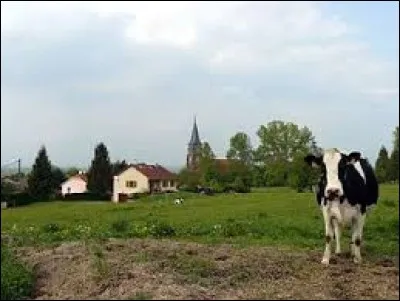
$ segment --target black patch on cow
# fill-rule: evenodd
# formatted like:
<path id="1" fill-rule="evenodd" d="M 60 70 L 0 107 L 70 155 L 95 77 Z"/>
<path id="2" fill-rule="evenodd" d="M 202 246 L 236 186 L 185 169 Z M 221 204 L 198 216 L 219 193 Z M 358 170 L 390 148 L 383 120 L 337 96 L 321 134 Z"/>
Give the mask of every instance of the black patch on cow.
<path id="1" fill-rule="evenodd" d="M 344 194 L 340 199 L 341 204 L 346 199 L 348 200 L 349 204 L 353 206 L 359 204 L 361 207 L 361 213 L 364 214 L 367 207 L 377 203 L 379 192 L 378 183 L 373 169 L 367 160 L 362 158 L 360 152 L 353 152 L 349 155 L 341 154 L 342 157 L 338 164 L 338 177 L 342 184 Z M 317 184 L 316 199 L 319 206 L 322 204 L 326 205 L 327 201 L 324 194 L 327 183 L 326 176 L 326 168 L 321 157 L 317 157 L 313 155 L 308 155 L 303 159 L 311 166 L 313 162 L 321 167 L 321 175 Z M 351 162 L 356 162 L 359 161 L 365 176 L 365 181 Z"/>
<path id="2" fill-rule="evenodd" d="M 355 245 L 359 247 L 361 244 L 361 239 L 360 238 L 356 238 L 355 243 Z"/>
<path id="3" fill-rule="evenodd" d="M 327 242 L 329 244 L 330 243 L 332 239 L 331 236 L 327 235 L 325 237 L 326 244 Z"/>

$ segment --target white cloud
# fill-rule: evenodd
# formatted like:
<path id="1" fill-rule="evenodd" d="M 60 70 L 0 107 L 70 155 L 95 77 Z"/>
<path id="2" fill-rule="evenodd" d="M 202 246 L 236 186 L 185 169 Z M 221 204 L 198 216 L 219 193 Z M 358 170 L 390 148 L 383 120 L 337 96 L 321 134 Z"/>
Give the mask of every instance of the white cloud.
<path id="1" fill-rule="evenodd" d="M 48 130 L 43 120 L 34 121 L 32 129 L 45 133 L 52 140 L 57 131 L 63 131 L 63 138 L 72 141 L 77 134 L 83 142 L 88 136 L 97 138 L 116 136 L 120 151 L 125 151 L 122 145 L 121 128 L 142 127 L 144 133 L 132 135 L 130 144 L 148 151 L 153 157 L 162 156 L 161 151 L 151 149 L 153 133 L 165 129 L 165 135 L 178 142 L 164 141 L 168 153 L 176 154 L 174 160 L 184 156 L 185 148 L 176 145 L 186 143 L 187 137 L 177 138 L 183 132 L 176 132 L 183 127 L 190 127 L 191 120 L 180 121 L 182 117 L 197 112 L 206 136 L 216 144 L 220 154 L 224 153 L 221 140 L 222 135 L 231 135 L 238 128 L 251 129 L 272 118 L 288 118 L 302 124 L 310 124 L 316 132 L 333 131 L 335 127 L 326 124 L 320 112 L 332 106 L 321 104 L 321 99 L 331 103 L 340 102 L 346 108 L 349 103 L 373 105 L 378 101 L 392 102 L 398 95 L 398 65 L 375 57 L 369 44 L 358 36 L 358 30 L 350 21 L 322 10 L 320 2 L 199 1 L 195 2 L 87 1 L 53 2 L 1 2 L 2 66 L 2 86 L 10 92 L 2 107 L 9 118 L 4 122 L 7 140 L 12 141 L 12 117 L 23 114 L 26 119 L 35 106 L 47 108 L 43 115 L 58 126 Z M 102 121 L 87 121 L 85 135 L 79 129 L 91 113 L 103 117 Z M 55 117 L 59 111 L 74 115 L 75 123 L 70 125 L 68 117 Z M 26 106 L 22 112 L 13 107 L 16 103 Z M 221 123 L 220 112 L 229 112 L 227 117 Z M 110 113 L 117 117 L 104 123 Z M 344 114 L 339 104 L 337 114 Z M 31 135 L 28 140 L 33 142 L 36 138 Z"/>

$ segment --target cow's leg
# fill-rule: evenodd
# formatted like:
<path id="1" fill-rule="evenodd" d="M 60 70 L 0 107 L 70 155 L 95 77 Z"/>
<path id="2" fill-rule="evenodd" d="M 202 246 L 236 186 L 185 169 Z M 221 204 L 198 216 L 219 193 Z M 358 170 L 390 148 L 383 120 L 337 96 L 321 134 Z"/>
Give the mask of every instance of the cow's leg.
<path id="1" fill-rule="evenodd" d="M 354 256 L 355 255 L 354 240 L 354 236 L 356 223 L 356 219 L 354 217 L 351 221 L 351 235 L 352 235 L 350 243 L 351 256 Z"/>
<path id="2" fill-rule="evenodd" d="M 329 264 L 331 253 L 331 244 L 333 237 L 334 233 L 331 219 L 328 213 L 328 209 L 327 206 L 323 206 L 322 210 L 325 224 L 325 249 L 323 257 L 321 263 L 327 265 Z"/>
<path id="3" fill-rule="evenodd" d="M 338 220 L 335 218 L 332 219 L 332 220 L 334 231 L 336 243 L 336 247 L 335 252 L 336 254 L 340 254 L 341 252 L 341 247 L 340 240 L 341 236 L 340 227 Z"/>
<path id="4" fill-rule="evenodd" d="M 362 259 L 361 257 L 361 253 L 360 249 L 361 245 L 363 232 L 363 228 L 365 223 L 365 217 L 366 217 L 365 213 L 358 215 L 354 222 L 353 228 L 352 239 L 352 247 L 354 258 L 354 262 L 357 263 L 361 263 Z"/>

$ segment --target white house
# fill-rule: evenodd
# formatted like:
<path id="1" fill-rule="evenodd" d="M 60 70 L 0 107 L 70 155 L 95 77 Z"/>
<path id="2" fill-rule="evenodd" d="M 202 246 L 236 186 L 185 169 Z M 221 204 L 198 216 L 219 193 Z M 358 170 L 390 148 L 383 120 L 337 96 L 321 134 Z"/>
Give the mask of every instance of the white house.
<path id="1" fill-rule="evenodd" d="M 113 196 L 112 200 L 115 202 L 124 201 L 128 196 L 140 193 L 165 192 L 170 191 L 170 192 L 177 191 L 177 176 L 160 165 L 134 164 L 136 165 L 130 165 L 118 175 L 114 176 L 113 183 Z"/>
<path id="2" fill-rule="evenodd" d="M 64 197 L 67 194 L 74 194 L 85 193 L 87 190 L 87 177 L 83 172 L 79 172 L 79 174 L 74 175 L 69 178 L 64 182 L 61 185 L 61 193 Z"/>

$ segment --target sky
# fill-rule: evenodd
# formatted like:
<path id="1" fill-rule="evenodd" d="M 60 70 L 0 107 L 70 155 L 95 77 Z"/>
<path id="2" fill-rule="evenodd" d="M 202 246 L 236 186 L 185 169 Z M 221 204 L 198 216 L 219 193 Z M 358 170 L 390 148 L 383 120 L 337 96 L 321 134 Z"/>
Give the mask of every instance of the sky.
<path id="1" fill-rule="evenodd" d="M 310 128 L 320 146 L 326 148 L 335 147 L 346 151 L 357 150 L 374 162 L 381 145 L 392 148 L 392 133 L 399 120 L 399 5 L 398 1 L 356 2 L 255 2 L 248 1 L 178 2 L 123 1 L 35 2 L 1 1 L 1 165 L 20 157 L 24 166 L 32 164 L 41 145 L 45 145 L 52 163 L 59 166 L 90 166 L 96 144 L 103 142 L 107 146 L 111 160 L 137 161 L 172 166 L 183 166 L 195 114 L 201 139 L 209 142 L 218 157 L 224 157 L 229 146 L 229 138 L 240 130 L 250 135 L 253 146 L 258 146 L 257 128 L 273 120 L 282 120 Z"/>

